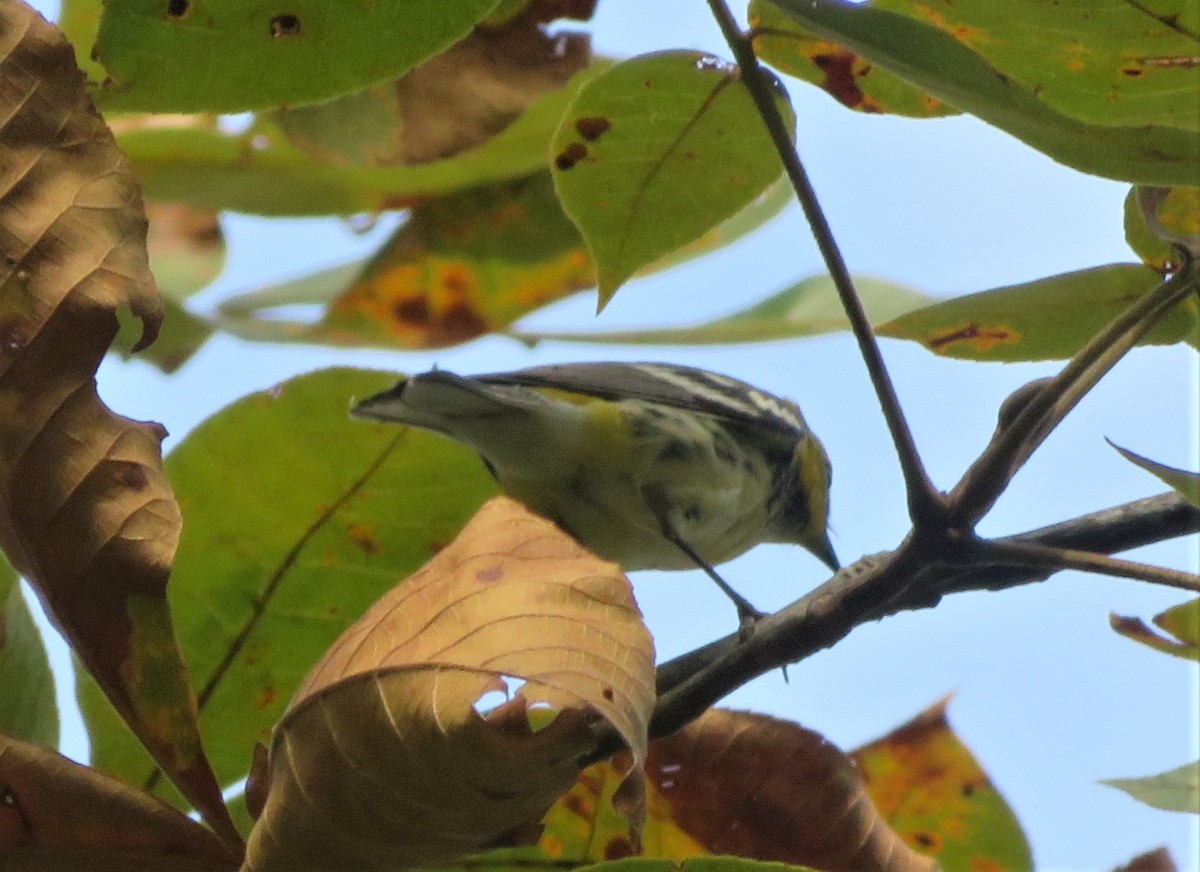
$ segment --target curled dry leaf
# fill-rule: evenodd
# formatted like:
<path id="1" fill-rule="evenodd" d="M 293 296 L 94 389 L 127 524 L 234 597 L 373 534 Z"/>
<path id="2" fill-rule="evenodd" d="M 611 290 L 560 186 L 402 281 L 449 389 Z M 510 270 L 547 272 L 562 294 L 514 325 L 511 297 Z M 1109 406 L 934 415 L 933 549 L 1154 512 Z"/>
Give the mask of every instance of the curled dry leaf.
<path id="1" fill-rule="evenodd" d="M 0 868 L 118 870 L 150 869 L 173 870 L 233 870 L 238 863 L 228 848 L 209 830 L 149 794 L 73 762 L 53 751 L 0 734 Z"/>
<path id="2" fill-rule="evenodd" d="M 162 426 L 129 420 L 110 412 L 97 397 L 93 374 L 118 330 L 116 309 L 127 304 L 145 322 L 141 346 L 157 335 L 162 304 L 146 259 L 146 223 L 140 193 L 128 163 L 85 93 L 70 43 L 23 2 L 0 4 L 0 321 L 0 544 L 16 569 L 33 584 L 55 621 L 118 710 L 189 799 L 231 840 L 237 837 L 200 744 L 193 696 L 173 633 L 164 591 L 180 531 L 179 511 L 161 463 Z"/>
<path id="3" fill-rule="evenodd" d="M 536 98 L 562 87 L 570 77 L 587 66 L 591 58 L 589 37 L 582 34 L 549 35 L 541 28 L 545 3 L 535 3 L 501 25 L 479 25 L 471 34 L 445 52 L 430 59 L 397 80 L 327 102 L 278 111 L 276 121 L 292 143 L 321 160 L 336 164 L 410 165 L 439 161 L 481 144 L 507 128 Z"/>
<path id="4" fill-rule="evenodd" d="M 598 715 L 614 725 L 641 761 L 654 694 L 653 647 L 619 567 L 594 557 L 551 524 L 503 497 L 488 502 L 452 544 L 383 598 L 340 638 L 304 681 L 274 735 L 265 807 L 251 835 L 246 870 L 389 869 L 432 864 L 514 841 L 575 781 L 579 758 L 594 746 L 588 723 Z M 507 702 L 482 715 L 475 706 L 482 696 L 505 689 L 505 680 L 524 684 Z"/>

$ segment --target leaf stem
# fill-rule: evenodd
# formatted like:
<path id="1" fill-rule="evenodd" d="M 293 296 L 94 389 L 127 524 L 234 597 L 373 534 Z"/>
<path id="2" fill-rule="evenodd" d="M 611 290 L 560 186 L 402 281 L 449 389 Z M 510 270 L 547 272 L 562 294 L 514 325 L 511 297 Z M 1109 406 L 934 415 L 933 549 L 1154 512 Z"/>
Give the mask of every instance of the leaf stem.
<path id="1" fill-rule="evenodd" d="M 776 105 L 773 83 L 758 62 L 751 43 L 733 16 L 725 0 L 708 0 L 709 6 L 740 68 L 742 79 L 751 95 L 780 157 L 845 310 L 895 445 L 905 482 L 910 516 L 916 528 L 942 524 L 947 511 L 944 497 L 933 485 L 921 460 L 869 322 L 844 260 L 784 121 Z"/>

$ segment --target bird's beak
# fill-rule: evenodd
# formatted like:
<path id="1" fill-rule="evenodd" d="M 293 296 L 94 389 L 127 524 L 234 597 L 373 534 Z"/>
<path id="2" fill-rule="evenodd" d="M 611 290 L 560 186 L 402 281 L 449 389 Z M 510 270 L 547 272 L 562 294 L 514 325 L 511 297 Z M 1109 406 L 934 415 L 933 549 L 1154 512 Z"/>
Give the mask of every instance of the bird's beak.
<path id="1" fill-rule="evenodd" d="M 837 573 L 841 566 L 829 538 L 828 532 L 825 532 L 820 538 L 808 543 L 808 549 L 833 571 Z"/>

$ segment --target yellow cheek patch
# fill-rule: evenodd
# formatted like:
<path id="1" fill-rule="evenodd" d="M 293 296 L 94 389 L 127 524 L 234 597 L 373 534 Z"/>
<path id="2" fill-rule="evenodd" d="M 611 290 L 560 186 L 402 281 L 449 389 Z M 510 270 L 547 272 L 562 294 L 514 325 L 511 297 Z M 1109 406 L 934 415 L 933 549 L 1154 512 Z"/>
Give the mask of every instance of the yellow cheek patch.
<path id="1" fill-rule="evenodd" d="M 801 481 L 808 499 L 810 531 L 824 532 L 827 525 L 829 508 L 829 462 L 826 454 L 820 443 L 810 436 L 802 440 L 797 447 L 795 461 L 799 470 Z"/>

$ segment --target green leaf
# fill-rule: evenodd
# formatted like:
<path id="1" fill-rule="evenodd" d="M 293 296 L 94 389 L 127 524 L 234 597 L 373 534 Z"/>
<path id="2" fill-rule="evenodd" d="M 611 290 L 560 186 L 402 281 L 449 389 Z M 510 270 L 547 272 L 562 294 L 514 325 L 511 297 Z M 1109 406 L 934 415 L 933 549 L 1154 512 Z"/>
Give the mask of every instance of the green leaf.
<path id="1" fill-rule="evenodd" d="M 1055 159 L 1081 171 L 1147 185 L 1200 184 L 1200 139 L 1193 131 L 1180 129 L 1182 115 L 1194 112 L 1194 101 L 1177 97 L 1172 124 L 1124 124 L 1117 118 L 1105 123 L 1089 123 L 1070 116 L 1042 101 L 1036 89 L 993 67 L 976 49 L 976 34 L 969 29 L 958 31 L 955 8 L 941 0 L 934 6 L 901 0 L 859 4 L 829 0 L 771 0 L 815 35 L 840 44 L 856 54 L 954 106 L 1004 130 Z M 1012 3 L 997 5 L 981 1 L 1001 14 L 1020 19 Z M 911 18 L 885 6 L 911 11 Z M 1048 8 L 1056 4 L 1025 0 Z M 1194 91 L 1194 70 L 1192 83 L 1182 94 Z"/>
<path id="2" fill-rule="evenodd" d="M 552 143 L 554 180 L 565 210 L 578 225 L 596 263 L 601 308 L 621 284 L 641 268 L 698 237 L 748 204 L 782 173 L 780 162 L 745 86 L 734 68 L 707 54 L 688 51 L 672 51 L 643 56 L 621 63 L 586 83 L 566 113 Z M 781 88 L 778 102 L 790 124 L 794 119 Z"/>
<path id="3" fill-rule="evenodd" d="M 1173 607 L 1155 616 L 1152 620 L 1166 635 L 1157 633 L 1138 618 L 1110 614 L 1110 623 L 1114 630 L 1124 636 L 1159 651 L 1185 659 L 1200 661 L 1200 597 Z"/>
<path id="4" fill-rule="evenodd" d="M 1134 798 L 1147 805 L 1169 811 L 1200 813 L 1200 760 L 1154 776 L 1132 779 L 1110 779 L 1100 782 L 1124 791 Z"/>
<path id="5" fill-rule="evenodd" d="M 1172 467 L 1156 462 L 1116 445 L 1109 440 L 1110 445 L 1123 455 L 1126 459 L 1154 475 L 1185 498 L 1193 505 L 1200 509 L 1200 474 Z"/>
<path id="6" fill-rule="evenodd" d="M 194 429 L 169 457 L 166 465 L 183 513 L 184 527 L 169 591 L 176 632 L 187 657 L 201 708 L 201 724 L 210 758 L 223 786 L 245 775 L 254 741 L 265 741 L 303 675 L 341 632 L 384 592 L 438 551 L 496 488 L 477 457 L 463 446 L 433 434 L 349 420 L 346 412 L 352 400 L 382 390 L 395 381 L 391 374 L 340 369 L 311 373 L 234 403 Z M 150 775 L 141 748 L 106 716 L 106 705 L 86 683 L 80 689 L 81 704 L 93 743 L 93 765 L 139 785 Z"/>
<path id="7" fill-rule="evenodd" d="M 418 348 L 455 344 L 504 327 L 535 308 L 594 283 L 594 269 L 578 230 L 562 211 L 546 172 L 528 178 L 453 194 L 414 206 L 406 222 L 373 258 L 354 261 L 228 299 L 219 310 L 218 326 L 242 338 L 260 341 L 320 343 L 341 345 Z M 645 272 L 664 269 L 735 241 L 773 218 L 790 199 L 790 188 L 777 184 L 736 215 L 688 245 L 647 267 Z M 330 307 L 316 324 L 270 318 L 272 308 L 316 304 Z"/>
<path id="8" fill-rule="evenodd" d="M 823 274 L 805 279 L 758 304 L 720 319 L 690 326 L 652 330 L 585 332 L 535 332 L 517 331 L 511 334 L 525 342 L 549 340 L 612 344 L 697 345 L 756 342 L 812 336 L 849 329 L 849 325 L 830 278 Z M 855 285 L 872 322 L 890 319 L 931 302 L 933 298 L 897 284 L 869 277 L 855 277 Z"/>
<path id="9" fill-rule="evenodd" d="M 942 117 L 960 113 L 956 108 L 847 50 L 844 46 L 815 36 L 797 25 L 794 19 L 767 0 L 751 0 L 748 13 L 755 52 L 759 58 L 782 72 L 817 85 L 848 108 L 865 113 L 877 113 L 916 117 Z"/>
<path id="10" fill-rule="evenodd" d="M 94 51 L 110 77 L 98 95 L 98 105 L 107 110 L 163 112 L 234 112 L 320 101 L 398 77 L 416 64 L 458 42 L 497 5 L 497 0 L 409 0 L 405 2 L 348 4 L 327 0 L 292 0 L 287 6 L 250 0 L 111 0 L 105 6 Z"/>
<path id="11" fill-rule="evenodd" d="M 179 202 L 215 209 L 278 216 L 368 213 L 411 206 L 414 201 L 443 193 L 520 176 L 545 168 L 551 134 L 578 87 L 608 62 L 598 62 L 572 79 L 567 87 L 539 99 L 506 129 L 479 147 L 436 163 L 396 167 L 334 166 L 318 161 L 290 144 L 275 126 L 261 118 L 244 134 L 228 134 L 185 119 L 183 123 L 128 130 L 118 135 L 118 142 L 133 162 L 148 199 Z"/>
<path id="12" fill-rule="evenodd" d="M 0 690 L 0 733 L 56 749 L 59 739 L 59 722 L 55 691 L 55 680 L 41 636 L 17 581 L 17 574 L 0 554 Z"/>
<path id="13" fill-rule="evenodd" d="M 880 335 L 917 341 L 935 353 L 954 358 L 1011 362 L 1068 358 L 1133 301 L 1154 289 L 1163 280 L 1155 271 L 1140 265 L 1116 264 L 1059 275 L 1023 284 L 957 297 L 902 316 L 877 328 Z M 1141 342 L 1147 344 L 1198 343 L 1197 301 L 1190 297 L 1160 322 Z"/>

